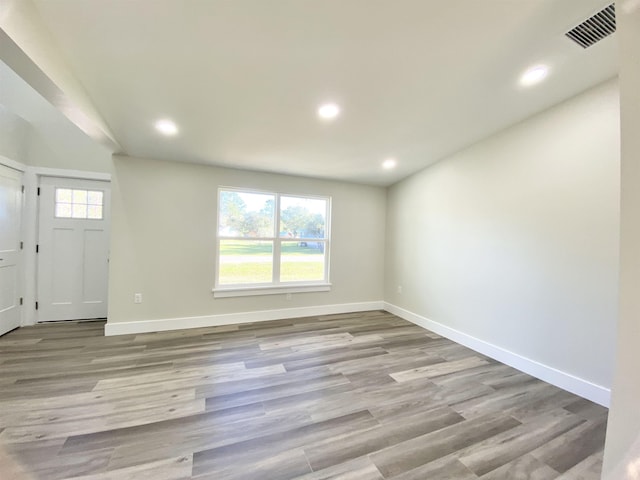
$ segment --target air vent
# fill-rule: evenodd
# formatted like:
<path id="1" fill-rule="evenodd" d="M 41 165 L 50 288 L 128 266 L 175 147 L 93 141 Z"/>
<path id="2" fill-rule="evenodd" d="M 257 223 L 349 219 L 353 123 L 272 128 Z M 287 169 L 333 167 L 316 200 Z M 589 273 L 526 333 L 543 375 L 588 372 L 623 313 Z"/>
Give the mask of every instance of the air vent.
<path id="1" fill-rule="evenodd" d="M 589 18 L 566 33 L 566 36 L 585 49 L 593 45 L 616 31 L 615 5 L 613 3 Z"/>

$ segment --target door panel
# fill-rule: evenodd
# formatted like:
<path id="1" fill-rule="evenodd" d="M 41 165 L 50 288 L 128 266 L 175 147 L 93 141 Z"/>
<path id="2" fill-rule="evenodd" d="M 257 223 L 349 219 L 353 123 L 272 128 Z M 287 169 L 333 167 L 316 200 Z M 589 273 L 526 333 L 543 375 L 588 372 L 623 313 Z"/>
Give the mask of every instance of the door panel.
<path id="1" fill-rule="evenodd" d="M 73 265 L 74 235 L 73 229 L 67 228 L 53 228 L 51 232 L 52 238 L 51 247 L 50 249 L 46 243 L 39 247 L 40 253 L 39 260 L 44 258 L 43 261 L 49 263 L 48 257 L 52 257 L 50 262 L 52 267 L 50 273 L 46 276 L 47 284 L 52 291 L 52 302 L 57 305 L 68 304 L 72 303 L 73 293 L 73 276 L 75 268 Z M 42 272 L 47 272 L 48 268 L 43 266 Z M 46 238 L 46 234 L 42 236 Z"/>
<path id="2" fill-rule="evenodd" d="M 22 210 L 22 173 L 0 164 L 0 335 L 20 326 L 19 283 L 19 278 L 21 254 L 20 249 L 20 233 Z"/>
<path id="3" fill-rule="evenodd" d="M 18 268 L 14 265 L 0 265 L 0 293 L 0 312 L 6 312 L 16 305 L 15 299 L 18 295 L 18 291 L 17 287 L 18 283 Z M 6 259 L 2 258 L 3 262 L 1 263 L 5 263 Z"/>
<path id="4" fill-rule="evenodd" d="M 107 277 L 104 273 L 103 253 L 105 249 L 104 238 L 103 232 L 99 230 L 84 230 L 84 246 L 83 250 L 84 254 L 83 265 L 83 270 L 84 286 L 82 298 L 84 303 L 98 303 L 102 301 L 105 292 L 107 288 Z"/>
<path id="5" fill-rule="evenodd" d="M 45 177 L 40 180 L 38 278 L 38 321 L 104 318 L 107 314 L 110 193 L 110 182 Z M 95 203 L 99 198 L 101 205 Z"/>

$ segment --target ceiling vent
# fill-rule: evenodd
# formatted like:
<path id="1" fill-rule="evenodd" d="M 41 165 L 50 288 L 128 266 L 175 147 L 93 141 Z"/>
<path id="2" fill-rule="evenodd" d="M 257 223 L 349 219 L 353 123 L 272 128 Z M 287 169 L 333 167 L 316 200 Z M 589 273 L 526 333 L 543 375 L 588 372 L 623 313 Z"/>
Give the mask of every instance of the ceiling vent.
<path id="1" fill-rule="evenodd" d="M 616 31 L 615 5 L 613 3 L 608 6 L 594 15 L 590 17 L 566 33 L 566 36 L 585 49 L 593 45 Z"/>

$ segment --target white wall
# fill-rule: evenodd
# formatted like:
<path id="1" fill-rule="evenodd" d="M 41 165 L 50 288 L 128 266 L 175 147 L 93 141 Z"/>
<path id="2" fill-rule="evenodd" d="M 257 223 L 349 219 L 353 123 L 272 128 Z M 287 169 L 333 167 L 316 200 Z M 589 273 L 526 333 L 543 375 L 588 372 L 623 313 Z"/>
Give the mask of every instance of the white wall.
<path id="1" fill-rule="evenodd" d="M 388 196 L 385 301 L 400 308 L 527 359 L 534 370 L 550 366 L 548 380 L 559 372 L 597 385 L 606 396 L 612 381 L 617 290 L 619 207 L 619 106 L 617 80 L 611 80 L 448 158 L 389 188 Z"/>
<path id="2" fill-rule="evenodd" d="M 93 140 L 84 133 L 57 109 L 49 103 L 6 65 L 0 61 L 0 103 L 7 115 L 12 115 L 27 125 L 22 136 L 21 158 L 16 158 L 11 155 L 4 155 L 32 166 L 109 173 L 111 169 L 111 151 Z M 11 127 L 0 120 L 0 140 L 3 135 L 11 134 Z"/>
<path id="3" fill-rule="evenodd" d="M 640 480 L 640 298 L 639 290 L 640 282 L 640 65 L 638 59 L 638 46 L 640 42 L 640 3 L 635 0 L 616 3 L 620 65 L 621 123 L 621 202 L 620 301 L 616 355 L 616 364 L 604 459 L 603 478 L 613 480 Z"/>
<path id="4" fill-rule="evenodd" d="M 24 161 L 26 154 L 27 138 L 29 127 L 28 123 L 18 116 L 14 114 L 0 103 L 0 155 L 18 161 Z"/>
<path id="5" fill-rule="evenodd" d="M 47 124 L 36 121 L 32 123 L 27 140 L 27 148 L 25 162 L 30 166 L 68 170 L 107 173 L 111 173 L 111 152 L 93 141 L 65 119 L 63 117 L 60 124 Z M 62 122 L 68 122 L 65 126 Z"/>
<path id="6" fill-rule="evenodd" d="M 382 188 L 339 182 L 127 157 L 114 156 L 114 168 L 112 176 L 112 239 L 110 268 L 109 333 L 116 333 L 112 326 L 120 322 L 126 322 L 203 316 L 315 306 L 340 305 L 364 302 L 381 302 L 383 298 L 385 211 L 386 191 Z M 290 193 L 328 195 L 332 197 L 331 292 L 295 294 L 288 302 L 283 295 L 214 299 L 211 290 L 214 284 L 214 242 L 216 230 L 217 189 L 220 185 L 252 188 Z M 137 292 L 143 293 L 143 304 L 133 304 L 133 295 Z M 170 324 L 174 329 L 185 325 L 185 321 Z"/>

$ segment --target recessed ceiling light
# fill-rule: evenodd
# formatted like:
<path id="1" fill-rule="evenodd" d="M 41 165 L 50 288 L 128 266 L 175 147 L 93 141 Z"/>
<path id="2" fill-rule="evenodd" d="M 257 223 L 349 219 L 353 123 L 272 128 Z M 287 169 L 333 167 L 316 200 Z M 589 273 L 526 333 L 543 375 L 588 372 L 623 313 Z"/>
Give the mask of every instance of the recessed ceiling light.
<path id="1" fill-rule="evenodd" d="M 328 103 L 320 106 L 317 112 L 319 117 L 326 120 L 330 120 L 336 118 L 340 113 L 340 107 L 333 103 Z"/>
<path id="2" fill-rule="evenodd" d="M 532 67 L 525 71 L 520 78 L 520 84 L 523 86 L 531 86 L 543 80 L 547 75 L 549 70 L 546 65 L 538 65 L 533 67 Z"/>
<path id="3" fill-rule="evenodd" d="M 383 168 L 388 170 L 396 167 L 397 163 L 396 159 L 392 158 L 388 158 L 383 161 L 382 166 Z"/>
<path id="4" fill-rule="evenodd" d="M 168 136 L 177 134 L 178 130 L 177 125 L 172 121 L 167 119 L 158 120 L 155 124 L 156 129 L 163 134 Z"/>

